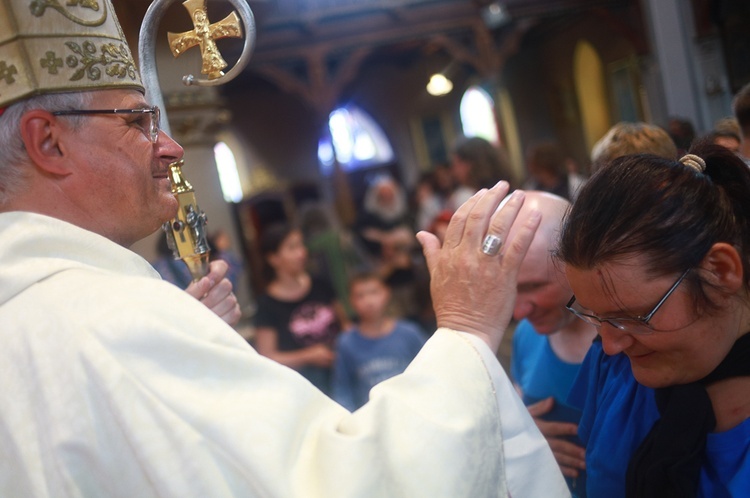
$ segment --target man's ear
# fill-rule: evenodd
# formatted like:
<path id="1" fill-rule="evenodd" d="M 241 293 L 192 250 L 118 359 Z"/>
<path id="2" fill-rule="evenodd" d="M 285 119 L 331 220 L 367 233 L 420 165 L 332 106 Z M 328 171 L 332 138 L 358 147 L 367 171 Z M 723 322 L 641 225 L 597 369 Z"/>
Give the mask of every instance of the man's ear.
<path id="1" fill-rule="evenodd" d="M 724 242 L 714 243 L 700 264 L 700 268 L 708 273 L 707 277 L 710 282 L 726 292 L 731 294 L 737 292 L 744 284 L 744 278 L 742 260 L 736 248 L 730 244 Z"/>
<path id="2" fill-rule="evenodd" d="M 69 127 L 61 123 L 50 112 L 38 109 L 27 112 L 23 115 L 20 122 L 20 130 L 23 142 L 29 157 L 39 168 L 51 174 L 58 175 L 67 175 L 71 173 L 65 147 L 62 139 Z"/>

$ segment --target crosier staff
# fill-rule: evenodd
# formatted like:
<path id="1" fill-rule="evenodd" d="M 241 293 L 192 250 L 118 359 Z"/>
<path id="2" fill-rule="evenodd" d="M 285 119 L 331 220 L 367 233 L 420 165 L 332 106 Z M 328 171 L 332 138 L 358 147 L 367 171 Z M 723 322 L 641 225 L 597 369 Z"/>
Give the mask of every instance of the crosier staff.
<path id="1" fill-rule="evenodd" d="M 211 24 L 206 13 L 206 0 L 186 0 L 182 3 L 188 11 L 194 24 L 194 29 L 183 33 L 168 33 L 170 46 L 175 57 L 194 46 L 200 46 L 202 59 L 202 73 L 208 75 L 208 79 L 202 79 L 189 75 L 182 76 L 184 85 L 217 86 L 230 81 L 240 74 L 249 61 L 255 37 L 255 24 L 253 14 L 245 0 L 228 0 L 238 11 L 245 28 L 245 36 L 243 50 L 237 62 L 227 74 L 222 71 L 227 65 L 218 50 L 214 40 L 224 37 L 242 37 L 242 29 L 235 11 L 220 22 Z M 179 202 L 177 217 L 162 226 L 175 258 L 186 262 L 194 282 L 207 274 L 210 248 L 207 241 L 205 226 L 208 217 L 198 206 L 193 188 L 182 173 L 183 159 L 170 165 L 170 178 L 173 193 Z M 162 130 L 171 134 L 159 81 L 155 60 L 155 42 L 159 23 L 167 9 L 175 0 L 154 0 L 149 7 L 142 23 L 139 40 L 139 58 L 141 65 L 141 77 L 146 90 L 146 100 L 162 109 Z"/>

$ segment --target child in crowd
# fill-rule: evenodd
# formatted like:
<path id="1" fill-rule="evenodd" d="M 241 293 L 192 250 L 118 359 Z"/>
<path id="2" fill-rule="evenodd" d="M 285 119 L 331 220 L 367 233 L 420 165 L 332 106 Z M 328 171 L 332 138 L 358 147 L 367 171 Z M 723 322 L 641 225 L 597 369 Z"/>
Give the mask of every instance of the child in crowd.
<path id="1" fill-rule="evenodd" d="M 334 290 L 327 281 L 313 277 L 306 269 L 308 253 L 304 244 L 302 232 L 294 225 L 282 223 L 265 228 L 260 240 L 260 248 L 266 264 L 265 269 L 268 282 L 265 293 L 257 299 L 257 312 L 254 318 L 255 332 L 255 347 L 260 354 L 298 371 L 323 392 L 330 395 L 331 389 L 331 366 L 334 360 L 333 344 L 346 318 L 343 308 L 336 299 Z"/>
<path id="2" fill-rule="evenodd" d="M 351 304 L 358 318 L 358 324 L 338 338 L 333 375 L 333 398 L 347 409 L 354 411 L 363 405 L 368 401 L 370 389 L 380 382 L 403 372 L 419 351 L 426 339 L 416 325 L 387 316 L 386 311 L 390 298 L 390 291 L 382 279 L 375 273 L 363 273 L 351 279 L 349 288 Z"/>

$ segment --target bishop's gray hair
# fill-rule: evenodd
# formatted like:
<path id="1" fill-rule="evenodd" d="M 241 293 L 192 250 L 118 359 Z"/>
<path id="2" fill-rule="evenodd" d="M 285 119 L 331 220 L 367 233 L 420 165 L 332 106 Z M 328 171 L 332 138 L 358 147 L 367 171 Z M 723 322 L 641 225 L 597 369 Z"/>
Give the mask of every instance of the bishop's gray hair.
<path id="1" fill-rule="evenodd" d="M 4 205 L 25 186 L 29 171 L 23 166 L 29 163 L 29 158 L 22 140 L 20 129 L 21 118 L 26 113 L 35 109 L 41 109 L 51 112 L 70 109 L 85 109 L 92 99 L 90 92 L 76 92 L 72 93 L 49 94 L 33 97 L 16 103 L 8 107 L 0 117 L 0 206 Z M 79 116 L 72 116 L 69 122 L 75 127 L 79 126 L 83 118 Z"/>

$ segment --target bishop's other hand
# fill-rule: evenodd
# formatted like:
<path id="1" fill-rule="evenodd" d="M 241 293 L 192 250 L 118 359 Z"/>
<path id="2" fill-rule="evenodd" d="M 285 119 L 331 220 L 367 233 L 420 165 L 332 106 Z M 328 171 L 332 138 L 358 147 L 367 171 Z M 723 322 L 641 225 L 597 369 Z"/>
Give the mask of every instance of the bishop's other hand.
<path id="1" fill-rule="evenodd" d="M 196 282 L 193 282 L 184 290 L 189 294 L 199 300 L 228 324 L 232 326 L 236 325 L 239 321 L 241 317 L 241 311 L 236 297 L 234 293 L 232 284 L 226 277 L 228 270 L 228 264 L 222 260 L 216 260 L 210 263 L 208 274 Z"/>

